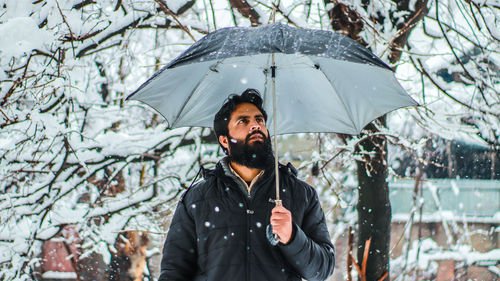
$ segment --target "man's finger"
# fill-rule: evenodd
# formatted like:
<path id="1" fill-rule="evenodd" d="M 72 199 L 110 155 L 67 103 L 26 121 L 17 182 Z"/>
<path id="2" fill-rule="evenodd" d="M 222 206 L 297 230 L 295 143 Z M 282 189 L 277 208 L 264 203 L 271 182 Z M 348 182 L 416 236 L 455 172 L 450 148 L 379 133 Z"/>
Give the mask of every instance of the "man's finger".
<path id="1" fill-rule="evenodd" d="M 277 206 L 272 209 L 272 213 L 289 213 L 291 212 L 282 206 L 280 205 L 278 206 Z"/>
<path id="2" fill-rule="evenodd" d="M 276 212 L 271 214 L 271 219 L 275 218 L 279 218 L 283 219 L 291 217 L 292 216 L 288 213 L 280 213 Z"/>
<path id="3" fill-rule="evenodd" d="M 283 215 L 273 215 L 272 217 L 271 215 L 270 222 L 273 223 L 285 223 L 291 220 L 289 216 Z"/>
<path id="4" fill-rule="evenodd" d="M 271 223 L 271 225 L 279 227 L 280 226 L 285 225 L 289 222 L 288 221 L 282 220 L 272 220 Z"/>

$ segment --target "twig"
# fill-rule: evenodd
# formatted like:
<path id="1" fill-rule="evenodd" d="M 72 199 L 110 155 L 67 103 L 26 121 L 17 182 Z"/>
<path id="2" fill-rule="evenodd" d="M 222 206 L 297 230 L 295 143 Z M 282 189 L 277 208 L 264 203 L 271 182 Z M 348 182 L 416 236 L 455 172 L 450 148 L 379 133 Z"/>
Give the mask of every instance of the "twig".
<path id="1" fill-rule="evenodd" d="M 350 252 L 349 254 L 350 258 L 352 261 L 358 273 L 359 277 L 361 281 L 367 281 L 366 270 L 367 266 L 367 262 L 369 254 L 370 244 L 371 246 L 371 238 L 372 240 L 371 236 L 365 243 L 363 258 L 361 265 L 360 266 Z M 385 272 L 377 281 L 383 281 L 388 276 L 389 272 Z"/>
<path id="2" fill-rule="evenodd" d="M 121 34 L 128 29 L 132 27 L 135 27 L 145 20 L 146 20 L 153 16 L 153 15 L 148 13 L 140 17 L 139 17 L 128 24 L 118 29 L 107 34 L 100 39 L 96 42 L 92 43 L 80 50 L 78 52 L 75 56 L 79 58 L 93 53 L 95 52 L 87 53 L 91 50 L 96 48 L 101 45 L 102 45 L 102 43 L 111 38 L 119 34 Z M 117 43 L 110 44 L 110 46 L 107 46 L 100 49 L 101 50 L 112 47 L 118 45 L 120 45 L 123 39 L 122 37 Z M 104 28 L 103 31 L 105 30 Z"/>
<path id="3" fill-rule="evenodd" d="M 0 103 L 0 107 L 4 106 L 8 99 L 14 92 L 16 88 L 20 85 L 21 85 L 22 80 L 23 79 L 20 78 L 16 79 Z"/>
<path id="4" fill-rule="evenodd" d="M 419 202 L 419 218 L 418 237 L 418 242 L 416 260 L 417 264 L 418 264 L 422 242 L 422 228 L 423 208 L 423 202 Z M 423 198 L 423 192 L 421 187 L 419 190 L 419 197 L 422 198 Z M 418 280 L 420 271 L 419 271 L 417 267 L 416 272 L 416 280 Z"/>
<path id="5" fill-rule="evenodd" d="M 383 276 L 379 278 L 378 281 L 382 281 L 386 279 L 389 274 L 389 272 L 386 272 L 382 275 Z M 419 278 L 415 279 L 418 280 L 418 279 Z"/>
<path id="6" fill-rule="evenodd" d="M 112 233 L 124 233 L 132 231 L 138 232 L 142 232 L 150 234 L 154 234 L 163 235 L 167 234 L 167 232 L 160 232 L 147 230 L 141 229 L 123 229 L 125 230 L 115 231 Z"/>
<path id="7" fill-rule="evenodd" d="M 9 125 L 12 121 L 0 107 L 0 111 L 4 116 L 7 121 L 8 124 L 9 122 Z"/>
<path id="8" fill-rule="evenodd" d="M 366 281 L 366 276 L 364 275 L 362 275 L 362 271 L 360 267 L 353 256 L 350 254 L 349 254 L 351 261 L 352 259 L 353 264 L 355 267 L 361 280 L 362 281 Z"/>
<path id="9" fill-rule="evenodd" d="M 411 237 L 413 226 L 415 210 L 417 209 L 417 204 L 420 204 L 416 201 L 419 199 L 418 194 L 419 196 L 419 191 L 421 188 L 422 177 L 424 173 L 424 168 L 422 163 L 419 163 L 418 168 L 418 174 L 416 175 L 414 187 L 412 197 L 412 211 L 408 220 L 409 225 L 409 229 L 407 231 L 405 227 L 405 231 L 407 234 L 406 249 L 404 249 L 405 258 L 405 262 L 403 268 L 403 272 L 405 271 L 408 265 L 409 251 L 410 251 L 411 243 Z"/>
<path id="10" fill-rule="evenodd" d="M 122 0 L 118 0 L 115 6 L 114 11 L 117 11 L 120 7 L 121 5 L 122 7 Z"/>
<path id="11" fill-rule="evenodd" d="M 348 231 L 348 249 L 347 268 L 347 281 L 352 281 L 351 271 L 353 266 L 351 256 L 352 256 L 353 242 L 352 226 L 349 226 Z"/>
<path id="12" fill-rule="evenodd" d="M 364 254 L 363 253 L 362 269 L 362 273 L 364 277 L 365 275 L 365 281 L 366 279 L 366 273 L 367 263 L 371 241 L 372 238 L 370 237 L 365 243 Z"/>
<path id="13" fill-rule="evenodd" d="M 413 22 L 422 12 L 425 7 L 425 6 L 421 8 L 413 15 L 413 17 L 407 21 L 403 27 L 399 30 L 395 36 L 391 41 L 389 44 L 390 45 L 394 44 L 393 42 L 400 37 L 410 29 L 414 27 L 417 23 L 418 22 Z"/>
<path id="14" fill-rule="evenodd" d="M 95 0 L 87 0 L 83 1 L 74 5 L 73 5 L 72 9 L 76 9 L 77 10 L 82 8 L 86 6 L 87 5 L 91 4 L 95 4 L 96 3 Z"/>
<path id="15" fill-rule="evenodd" d="M 82 42 L 87 39 L 96 35 L 102 32 L 105 29 L 101 29 L 101 30 L 94 31 L 92 32 L 77 36 L 74 36 L 74 34 L 66 35 L 60 40 L 63 42 L 81 41 Z"/>
<path id="16" fill-rule="evenodd" d="M 487 51 L 495 53 L 499 53 L 498 50 L 495 50 L 489 49 L 485 46 L 483 46 L 479 45 L 479 43 L 472 40 L 465 34 L 458 30 L 454 27 L 450 25 L 445 22 L 440 23 L 449 31 L 453 31 L 454 32 L 462 38 L 475 46 L 483 50 L 487 50 Z M 431 15 L 426 15 L 426 18 L 436 21 L 436 18 Z M 432 37 L 434 37 L 428 34 L 426 34 L 427 36 Z M 443 37 L 436 37 L 438 39 Z"/>
<path id="17" fill-rule="evenodd" d="M 435 16 L 436 14 L 436 20 L 445 39 L 449 47 L 455 58 L 460 65 L 464 71 L 466 75 L 474 80 L 473 76 L 471 75 L 461 60 L 456 53 L 454 47 L 451 43 L 443 27 L 439 18 L 439 13 L 438 11 L 439 3 L 436 3 L 436 11 Z M 488 102 L 486 98 L 483 90 L 482 87 L 477 87 L 476 85 L 476 87 L 480 92 L 486 104 L 489 106 Z"/>
<path id="18" fill-rule="evenodd" d="M 412 57 L 410 57 L 410 59 L 415 67 L 425 75 L 442 93 L 454 101 L 469 109 L 480 112 L 487 115 L 499 116 L 499 115 L 492 112 L 490 112 L 477 108 L 471 106 L 459 100 L 450 94 L 437 83 L 431 76 L 424 67 L 420 59 L 417 58 L 417 61 L 420 67 L 417 67 L 417 66 Z"/>
<path id="19" fill-rule="evenodd" d="M 498 38 L 492 33 L 490 28 L 487 22 L 484 17 L 483 13 L 481 12 L 481 8 L 478 4 L 473 2 L 474 1 L 468 1 L 471 8 L 470 8 L 473 15 L 474 15 L 474 12 L 472 10 L 472 5 L 474 5 L 478 11 L 482 19 L 485 24 L 485 26 L 487 30 L 491 37 L 497 41 L 500 41 L 500 38 Z M 480 26 L 477 22 L 478 27 L 480 27 Z"/>
<path id="20" fill-rule="evenodd" d="M 142 167 L 140 174 L 139 186 L 143 186 L 144 184 L 145 177 L 146 171 L 146 166 L 145 163 Z"/>
<path id="21" fill-rule="evenodd" d="M 215 11 L 214 9 L 212 0 L 209 0 L 209 3 L 212 11 L 212 15 L 214 27 L 215 30 L 217 30 L 216 19 L 215 15 Z"/>
<path id="22" fill-rule="evenodd" d="M 290 18 L 289 14 L 285 14 L 280 8 L 280 2 L 279 0 L 277 4 L 274 4 L 273 2 L 272 13 L 270 17 L 270 21 L 272 19 L 274 23 L 275 19 L 275 15 L 277 11 L 278 12 L 286 19 L 288 23 L 294 26 L 298 27 L 298 25 Z M 270 9 L 272 8 L 259 1 L 255 1 L 259 4 Z M 269 22 L 268 23 L 269 25 Z"/>
<path id="23" fill-rule="evenodd" d="M 65 23 L 68 28 L 69 32 L 70 32 L 71 38 L 75 38 L 75 36 L 71 29 L 70 25 L 69 24 L 66 19 L 66 18 L 61 9 L 59 3 L 60 2 L 56 0 L 56 4 L 62 18 L 64 23 Z M 70 41 L 70 42 L 72 46 L 73 56 L 75 56 L 75 47 L 73 41 Z"/>
<path id="24" fill-rule="evenodd" d="M 155 0 L 155 1 L 165 13 L 169 15 L 178 23 L 182 30 L 186 32 L 193 41 L 196 42 L 196 40 L 192 34 L 190 32 L 179 20 L 167 7 L 165 3 L 164 4 L 162 0 Z"/>
<path id="25" fill-rule="evenodd" d="M 371 242 L 371 236 L 365 243 L 365 247 L 363 256 L 363 260 L 361 264 L 362 265 L 359 265 L 352 255 L 350 252 L 349 255 L 357 271 L 361 281 L 367 281 L 366 278 L 366 271 L 368 255 Z"/>
<path id="26" fill-rule="evenodd" d="M 324 169 L 331 161 L 337 157 L 342 153 L 346 151 L 348 149 L 340 149 L 336 154 L 326 161 L 324 162 L 321 168 L 322 169 Z"/>
<path id="27" fill-rule="evenodd" d="M 244 17 L 248 18 L 250 21 L 252 26 L 258 26 L 262 24 L 260 21 L 261 16 L 259 15 L 255 9 L 251 6 L 249 4 L 246 0 L 228 0 L 231 7 L 233 7 L 237 9 L 240 14 Z"/>
<path id="28" fill-rule="evenodd" d="M 210 25 L 209 14 L 206 1 L 207 0 L 203 0 L 204 7 L 206 20 L 206 23 L 208 31 L 210 31 Z"/>

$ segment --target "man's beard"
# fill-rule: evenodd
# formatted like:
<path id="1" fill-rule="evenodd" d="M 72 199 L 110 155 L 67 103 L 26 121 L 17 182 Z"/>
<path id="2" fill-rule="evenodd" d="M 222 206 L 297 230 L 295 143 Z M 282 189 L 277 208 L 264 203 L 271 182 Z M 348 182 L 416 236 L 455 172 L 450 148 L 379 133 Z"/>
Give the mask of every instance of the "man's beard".
<path id="1" fill-rule="evenodd" d="M 254 131 L 246 137 L 245 141 L 240 141 L 233 138 L 229 137 L 229 161 L 245 166 L 249 168 L 254 168 L 264 170 L 272 166 L 274 162 L 274 158 L 270 138 L 265 136 L 265 134 L 260 131 Z M 263 138 L 265 142 L 255 141 L 249 144 L 249 139 L 256 134 L 260 134 Z"/>

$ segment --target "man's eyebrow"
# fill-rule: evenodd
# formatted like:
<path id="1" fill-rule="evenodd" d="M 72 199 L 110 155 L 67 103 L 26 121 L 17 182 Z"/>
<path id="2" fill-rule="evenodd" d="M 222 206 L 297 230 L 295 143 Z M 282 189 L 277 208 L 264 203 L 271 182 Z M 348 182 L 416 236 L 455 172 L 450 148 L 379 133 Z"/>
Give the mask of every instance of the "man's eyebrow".
<path id="1" fill-rule="evenodd" d="M 236 115 L 235 120 L 247 119 L 250 118 L 250 115 L 246 115 L 245 114 L 237 116 Z M 256 118 L 264 118 L 264 115 L 262 114 L 257 114 L 253 117 Z"/>
<path id="2" fill-rule="evenodd" d="M 250 116 L 248 115 L 240 115 L 236 117 L 236 120 L 248 118 L 250 118 Z"/>

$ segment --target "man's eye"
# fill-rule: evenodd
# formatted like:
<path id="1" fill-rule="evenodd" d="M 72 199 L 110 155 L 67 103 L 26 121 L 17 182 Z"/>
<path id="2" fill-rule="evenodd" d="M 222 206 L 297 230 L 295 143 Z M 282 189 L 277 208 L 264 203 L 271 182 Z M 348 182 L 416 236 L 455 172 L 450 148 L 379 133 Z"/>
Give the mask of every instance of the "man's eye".
<path id="1" fill-rule="evenodd" d="M 238 122 L 238 124 L 244 124 L 248 123 L 248 120 L 244 119 L 240 119 Z"/>
<path id="2" fill-rule="evenodd" d="M 264 123 L 264 119 L 262 118 L 257 118 L 257 122 L 260 123 Z"/>

